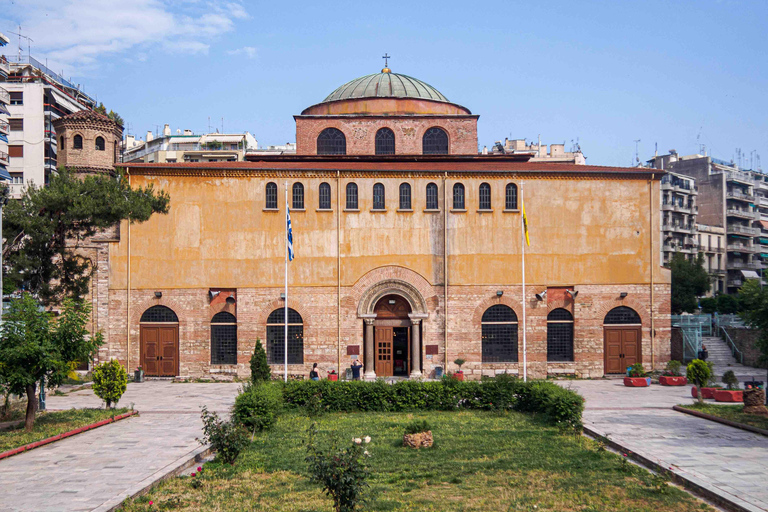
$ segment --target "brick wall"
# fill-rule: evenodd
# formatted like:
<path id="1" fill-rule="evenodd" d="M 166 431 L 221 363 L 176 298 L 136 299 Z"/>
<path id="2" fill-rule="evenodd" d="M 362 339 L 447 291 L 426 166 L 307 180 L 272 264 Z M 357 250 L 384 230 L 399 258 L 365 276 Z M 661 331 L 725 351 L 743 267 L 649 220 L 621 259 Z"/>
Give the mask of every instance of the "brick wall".
<path id="1" fill-rule="evenodd" d="M 744 365 L 759 368 L 768 368 L 768 364 L 759 362 L 761 352 L 756 343 L 762 333 L 759 330 L 746 328 L 735 328 L 727 328 L 726 330 L 736 346 L 742 352 L 744 360 Z"/>

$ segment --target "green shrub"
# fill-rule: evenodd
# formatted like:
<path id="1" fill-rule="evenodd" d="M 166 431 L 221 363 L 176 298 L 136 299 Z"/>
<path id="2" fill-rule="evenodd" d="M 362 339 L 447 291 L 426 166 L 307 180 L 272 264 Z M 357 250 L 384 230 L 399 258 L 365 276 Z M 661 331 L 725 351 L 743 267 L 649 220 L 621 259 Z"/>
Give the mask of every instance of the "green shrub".
<path id="1" fill-rule="evenodd" d="M 458 372 L 462 372 L 462 368 L 461 370 L 462 365 L 466 363 L 466 360 L 461 358 L 458 358 L 454 360 L 454 364 L 456 364 L 459 368 Z"/>
<path id="2" fill-rule="evenodd" d="M 425 432 L 432 430 L 429 424 L 426 420 L 418 420 L 420 421 L 415 421 L 407 425 L 404 432 L 406 434 L 415 434 Z"/>
<path id="3" fill-rule="evenodd" d="M 210 413 L 204 405 L 201 416 L 203 423 L 203 437 L 200 444 L 210 444 L 212 448 L 224 463 L 233 464 L 241 452 L 248 444 L 248 432 L 240 425 L 236 424 L 234 420 L 226 421 L 221 419 L 215 412 Z"/>
<path id="4" fill-rule="evenodd" d="M 127 374 L 125 369 L 117 360 L 113 359 L 96 366 L 93 371 L 93 383 L 92 388 L 95 394 L 100 398 L 105 401 L 107 408 L 111 408 L 112 404 L 117 404 L 127 387 Z"/>
<path id="5" fill-rule="evenodd" d="M 252 383 L 256 384 L 263 381 L 270 381 L 271 377 L 271 369 L 267 361 L 267 354 L 259 338 L 258 340 L 257 338 L 254 352 L 250 360 L 251 378 Z"/>
<path id="6" fill-rule="evenodd" d="M 664 375 L 671 376 L 681 376 L 680 370 L 681 371 L 682 362 L 674 360 L 670 360 L 667 364 L 665 370 Z"/>
<path id="7" fill-rule="evenodd" d="M 695 359 L 687 365 L 686 372 L 687 379 L 695 384 L 697 388 L 698 401 L 703 404 L 703 400 L 701 392 L 701 388 L 707 385 L 712 374 L 712 365 L 705 362 L 699 359 Z"/>
<path id="8" fill-rule="evenodd" d="M 739 381 L 732 370 L 728 370 L 723 374 L 722 381 L 726 385 L 728 390 L 733 390 L 738 388 Z"/>
<path id="9" fill-rule="evenodd" d="M 234 421 L 252 431 L 262 431 L 273 427 L 282 406 L 283 399 L 280 384 L 274 383 L 262 383 L 257 385 L 246 385 L 236 398 L 232 414 Z"/>
<path id="10" fill-rule="evenodd" d="M 636 363 L 630 367 L 629 377 L 638 378 L 646 377 L 647 375 L 645 369 L 641 363 Z"/>

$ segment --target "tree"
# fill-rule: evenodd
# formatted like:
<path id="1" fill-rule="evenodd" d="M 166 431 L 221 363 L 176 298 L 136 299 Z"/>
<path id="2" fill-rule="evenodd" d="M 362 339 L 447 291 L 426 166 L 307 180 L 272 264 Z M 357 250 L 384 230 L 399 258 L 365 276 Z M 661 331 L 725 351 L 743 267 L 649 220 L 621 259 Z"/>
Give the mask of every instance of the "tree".
<path id="1" fill-rule="evenodd" d="M 708 297 L 706 298 L 702 298 L 700 301 L 701 312 L 704 314 L 714 314 L 717 310 L 717 298 L 713 297 Z"/>
<path id="2" fill-rule="evenodd" d="M 739 312 L 741 308 L 740 306 L 739 299 L 732 295 L 722 294 L 717 297 L 717 309 L 718 313 L 723 314 L 735 314 Z"/>
<path id="3" fill-rule="evenodd" d="M 740 314 L 741 318 L 751 327 L 760 330 L 760 335 L 756 343 L 761 352 L 760 362 L 768 363 L 768 289 L 763 289 L 757 279 L 751 279 L 746 281 L 740 290 L 740 300 L 743 310 Z"/>
<path id="4" fill-rule="evenodd" d="M 114 121 L 121 126 L 124 126 L 124 122 L 122 117 L 117 113 L 112 110 L 107 111 L 106 107 L 100 101 L 99 105 L 94 108 L 94 111 L 102 115 L 106 116 L 110 119 Z"/>
<path id="5" fill-rule="evenodd" d="M 81 243 L 101 230 L 112 227 L 123 220 L 145 222 L 153 213 L 168 213 L 170 198 L 165 191 L 156 192 L 151 184 L 143 188 L 131 188 L 121 171 L 115 176 L 80 176 L 69 170 L 61 169 L 58 174 L 51 175 L 50 185 L 43 188 L 29 185 L 20 200 L 10 202 L 4 209 L 3 237 L 8 241 L 3 254 L 5 264 L 10 268 L 7 278 L 17 286 L 31 292 L 45 304 L 58 303 L 66 297 L 78 299 L 87 293 L 94 265 L 79 249 Z"/>
<path id="6" fill-rule="evenodd" d="M 696 261 L 689 261 L 685 256 L 680 253 L 675 253 L 671 261 L 670 265 L 672 276 L 672 300 L 671 309 L 674 314 L 679 314 L 683 312 L 693 313 L 697 308 L 698 297 L 703 295 L 710 289 L 710 284 L 709 277 L 703 265 L 703 255 L 700 253 Z"/>
<path id="7" fill-rule="evenodd" d="M 94 393 L 106 403 L 106 408 L 109 409 L 113 403 L 117 404 L 119 400 L 127 388 L 127 374 L 125 369 L 117 360 L 114 359 L 101 363 L 93 369 L 93 384 L 92 386 Z"/>
<path id="8" fill-rule="evenodd" d="M 266 352 L 261 343 L 260 339 L 257 339 L 254 353 L 250 359 L 251 377 L 251 381 L 255 384 L 265 381 L 269 381 L 271 377 L 271 369 L 268 363 Z"/>
<path id="9" fill-rule="evenodd" d="M 699 359 L 695 359 L 688 364 L 686 373 L 687 379 L 695 384 L 697 389 L 697 395 L 699 403 L 703 403 L 702 393 L 701 389 L 709 382 L 711 374 L 711 368 L 707 363 Z"/>
<path id="10" fill-rule="evenodd" d="M 44 377 L 47 388 L 53 388 L 61 384 L 76 362 L 91 360 L 96 350 L 104 342 L 101 333 L 89 337 L 86 327 L 91 309 L 89 303 L 65 299 L 60 317 L 54 318 L 28 293 L 24 293 L 20 298 L 13 301 L 0 329 L 0 381 L 12 394 L 27 395 L 27 403 L 25 427 L 28 432 L 33 428 L 37 403 L 35 398 L 37 385 Z"/>

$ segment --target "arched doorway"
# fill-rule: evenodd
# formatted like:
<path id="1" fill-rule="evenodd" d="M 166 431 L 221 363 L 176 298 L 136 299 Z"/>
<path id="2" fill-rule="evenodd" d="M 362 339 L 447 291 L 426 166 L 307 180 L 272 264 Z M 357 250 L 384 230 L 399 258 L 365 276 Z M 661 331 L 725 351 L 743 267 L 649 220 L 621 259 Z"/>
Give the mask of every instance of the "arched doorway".
<path id="1" fill-rule="evenodd" d="M 625 373 L 627 367 L 642 361 L 641 346 L 641 335 L 642 331 L 641 318 L 634 309 L 624 306 L 620 306 L 609 311 L 604 320 L 604 372 L 608 374 Z"/>
<path id="2" fill-rule="evenodd" d="M 414 326 L 409 316 L 412 310 L 408 301 L 401 296 L 394 294 L 384 296 L 378 300 L 374 308 L 375 317 L 374 324 L 374 369 L 377 377 L 399 376 L 406 377 L 411 373 L 412 365 L 412 351 L 420 351 L 420 346 L 417 350 L 412 345 L 412 331 L 419 328 L 418 324 Z M 420 367 L 414 366 L 412 370 L 420 372 Z"/>
<path id="3" fill-rule="evenodd" d="M 174 377 L 179 374 L 179 324 L 177 315 L 169 307 L 157 305 L 145 310 L 140 319 L 140 347 L 141 352 L 140 363 L 147 376 L 165 376 Z"/>

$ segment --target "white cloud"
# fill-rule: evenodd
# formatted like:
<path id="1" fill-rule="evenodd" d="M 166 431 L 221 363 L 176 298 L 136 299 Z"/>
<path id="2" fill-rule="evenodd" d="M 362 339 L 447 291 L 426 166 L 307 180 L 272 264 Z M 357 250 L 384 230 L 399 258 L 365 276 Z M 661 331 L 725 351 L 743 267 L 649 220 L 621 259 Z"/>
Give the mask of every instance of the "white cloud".
<path id="1" fill-rule="evenodd" d="M 227 53 L 231 55 L 245 55 L 246 58 L 252 59 L 257 56 L 257 49 L 254 47 L 247 46 L 234 50 L 229 50 Z"/>
<path id="2" fill-rule="evenodd" d="M 247 18 L 248 14 L 241 3 L 219 0 L 92 0 L 25 0 L 23 8 L 10 9 L 0 16 L 0 26 L 11 27 L 20 24 L 24 33 L 33 39 L 33 56 L 46 57 L 56 70 L 62 68 L 69 74 L 82 74 L 95 67 L 100 57 L 122 53 L 144 55 L 159 49 L 170 52 L 207 53 L 212 40 L 235 29 L 235 21 Z"/>

